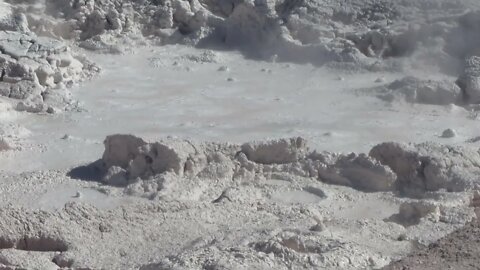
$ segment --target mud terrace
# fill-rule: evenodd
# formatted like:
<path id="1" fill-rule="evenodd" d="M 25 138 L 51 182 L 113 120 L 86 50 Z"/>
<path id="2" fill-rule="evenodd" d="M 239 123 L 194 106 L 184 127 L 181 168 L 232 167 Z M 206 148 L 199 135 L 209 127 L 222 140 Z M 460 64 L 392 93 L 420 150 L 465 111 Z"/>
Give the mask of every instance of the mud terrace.
<path id="1" fill-rule="evenodd" d="M 478 219 L 480 200 L 480 2 L 476 0 L 157 0 L 0 0 L 0 213 L 0 269 L 232 269 L 464 269 L 478 267 Z"/>

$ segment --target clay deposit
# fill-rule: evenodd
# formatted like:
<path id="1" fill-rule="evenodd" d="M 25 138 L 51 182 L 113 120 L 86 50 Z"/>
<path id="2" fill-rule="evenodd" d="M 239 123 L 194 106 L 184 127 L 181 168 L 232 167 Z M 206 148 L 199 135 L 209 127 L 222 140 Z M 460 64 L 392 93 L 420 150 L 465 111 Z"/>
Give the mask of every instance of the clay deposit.
<path id="1" fill-rule="evenodd" d="M 480 106 L 480 3 L 475 0 L 382 1 L 280 0 L 84 0 L 0 0 L 0 229 L 0 269 L 381 269 L 423 268 L 444 265 L 457 269 L 472 269 L 479 264 L 476 248 L 461 253 L 463 240 L 469 248 L 478 239 L 477 222 L 480 181 L 480 143 L 478 125 Z"/>

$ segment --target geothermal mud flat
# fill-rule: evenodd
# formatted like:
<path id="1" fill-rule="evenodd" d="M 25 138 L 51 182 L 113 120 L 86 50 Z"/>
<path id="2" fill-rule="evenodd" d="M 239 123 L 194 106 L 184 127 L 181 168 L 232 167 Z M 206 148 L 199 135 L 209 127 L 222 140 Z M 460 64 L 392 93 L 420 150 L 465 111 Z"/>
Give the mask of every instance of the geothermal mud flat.
<path id="1" fill-rule="evenodd" d="M 475 209 L 480 199 L 480 128 L 479 124 L 480 82 L 480 5 L 475 1 L 333 1 L 167 0 L 163 1 L 89 0 L 0 1 L 0 269 L 378 269 L 428 247 L 432 261 L 466 235 L 475 235 Z M 475 261 L 448 264 L 459 269 L 469 269 L 475 265 Z M 414 255 L 391 267 L 411 266 Z"/>

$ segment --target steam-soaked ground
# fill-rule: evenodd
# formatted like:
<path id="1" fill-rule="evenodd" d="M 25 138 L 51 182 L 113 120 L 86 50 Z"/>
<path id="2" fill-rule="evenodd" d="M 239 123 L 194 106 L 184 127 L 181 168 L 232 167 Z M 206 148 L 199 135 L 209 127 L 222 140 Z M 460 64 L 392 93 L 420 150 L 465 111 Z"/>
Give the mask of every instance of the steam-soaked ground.
<path id="1" fill-rule="evenodd" d="M 459 241 L 476 242 L 475 207 L 479 206 L 480 160 L 478 124 L 480 111 L 479 2 L 474 0 L 384 1 L 277 0 L 261 1 L 233 0 L 98 1 L 54 0 L 0 1 L 0 268 L 9 269 L 340 269 L 377 269 L 417 251 L 429 260 L 419 262 L 413 254 L 391 267 L 434 267 L 441 257 L 450 266 L 460 269 L 474 268 L 476 259 L 463 260 L 463 256 L 475 257 L 474 253 L 459 252 Z"/>

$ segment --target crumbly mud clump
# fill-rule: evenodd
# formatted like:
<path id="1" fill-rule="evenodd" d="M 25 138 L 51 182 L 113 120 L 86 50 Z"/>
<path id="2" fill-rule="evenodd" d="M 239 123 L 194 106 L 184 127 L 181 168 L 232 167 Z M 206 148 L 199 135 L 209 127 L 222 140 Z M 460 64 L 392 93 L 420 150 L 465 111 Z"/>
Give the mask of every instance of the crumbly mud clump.
<path id="1" fill-rule="evenodd" d="M 384 100 L 391 102 L 404 99 L 403 100 L 409 103 L 440 105 L 457 104 L 463 104 L 464 94 L 460 88 L 453 82 L 445 81 L 425 80 L 415 77 L 409 76 L 398 80 L 378 89 L 378 97 Z"/>
<path id="2" fill-rule="evenodd" d="M 94 75 L 98 70 L 93 63 L 89 62 L 85 57 L 75 56 L 66 44 L 58 40 L 43 36 L 38 36 L 30 31 L 28 21 L 23 13 L 15 12 L 12 6 L 2 2 L 0 8 L 5 11 L 0 19 L 0 95 L 12 99 L 19 100 L 17 110 L 37 113 L 42 112 L 54 112 L 74 105 L 66 88 L 71 86 Z"/>
<path id="3" fill-rule="evenodd" d="M 474 12 L 465 15 L 461 10 L 468 10 L 472 4 L 466 1 L 453 4 L 446 0 L 430 1 L 426 4 L 408 0 L 401 3 L 389 0 L 379 1 L 350 1 L 348 5 L 326 0 L 316 1 L 312 0 L 302 1 L 276 0 L 261 1 L 241 0 L 216 1 L 210 0 L 178 0 L 144 1 L 106 0 L 101 1 L 45 0 L 45 5 L 32 5 L 28 0 L 21 3 L 11 1 L 29 24 L 31 30 L 40 35 L 75 41 L 83 48 L 98 51 L 117 53 L 137 44 L 145 43 L 147 39 L 159 44 L 181 43 L 207 47 L 223 46 L 239 49 L 249 56 L 271 59 L 274 55 L 281 61 L 309 62 L 315 64 L 335 61 L 356 63 L 366 67 L 373 66 L 378 58 L 386 59 L 407 56 L 420 52 L 415 58 L 430 61 L 441 61 L 437 64 L 452 64 L 451 59 L 460 59 L 474 51 L 468 42 L 478 44 L 480 39 L 474 30 L 477 26 Z"/>
<path id="4" fill-rule="evenodd" d="M 462 89 L 463 94 L 463 98 L 466 103 L 473 104 L 480 104 L 480 57 L 476 56 L 471 56 L 465 60 L 463 74 L 458 78 L 457 82 L 458 86 Z"/>
<path id="5" fill-rule="evenodd" d="M 138 178 L 146 180 L 155 178 L 160 175 L 172 173 L 180 177 L 193 178 L 207 176 L 223 179 L 228 176 L 232 179 L 243 178 L 267 178 L 279 173 L 288 173 L 304 177 L 313 177 L 323 182 L 347 186 L 366 191 L 398 191 L 408 195 L 415 196 L 426 192 L 444 190 L 458 192 L 480 188 L 477 176 L 480 171 L 480 151 L 476 149 L 446 146 L 432 143 L 412 145 L 393 143 L 385 143 L 375 146 L 368 155 L 321 153 L 309 151 L 303 138 L 282 139 L 263 142 L 254 142 L 241 145 L 194 144 L 188 141 L 167 140 L 162 142 L 148 143 L 139 138 L 129 135 L 111 135 L 105 141 L 106 149 L 102 159 L 106 175 L 104 179 L 105 183 L 120 182 L 126 185 Z M 121 175 L 124 179 L 118 180 Z"/>

